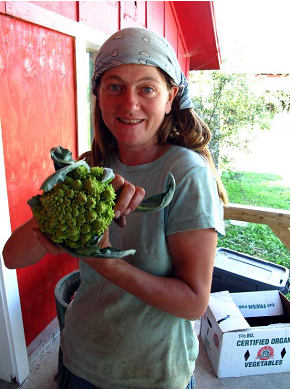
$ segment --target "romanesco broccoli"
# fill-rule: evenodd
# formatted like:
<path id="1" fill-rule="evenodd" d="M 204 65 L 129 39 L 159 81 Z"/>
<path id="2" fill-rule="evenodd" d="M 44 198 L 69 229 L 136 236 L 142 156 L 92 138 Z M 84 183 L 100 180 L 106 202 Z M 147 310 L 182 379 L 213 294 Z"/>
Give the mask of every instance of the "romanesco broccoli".
<path id="1" fill-rule="evenodd" d="M 116 193 L 110 183 L 112 179 L 105 182 L 102 181 L 104 169 L 101 167 L 92 167 L 89 172 L 86 166 L 81 165 L 74 170 L 70 171 L 63 182 L 58 182 L 50 191 L 44 192 L 40 197 L 40 203 L 32 208 L 33 213 L 39 224 L 41 231 L 49 235 L 52 240 L 56 243 L 65 245 L 69 248 L 76 249 L 83 248 L 91 241 L 93 237 L 102 235 L 110 224 L 114 217 L 113 207 L 115 204 Z"/>
<path id="2" fill-rule="evenodd" d="M 55 172 L 46 179 L 41 185 L 42 195 L 38 194 L 27 201 L 41 229 L 45 233 L 56 243 L 62 246 L 65 251 L 76 257 L 80 257 L 113 258 L 121 258 L 135 253 L 134 249 L 121 250 L 115 247 L 99 248 L 98 244 L 104 232 L 110 224 L 114 216 L 115 192 L 111 184 L 114 174 L 111 168 L 91 167 L 83 160 L 75 161 L 72 157 L 72 153 L 60 145 L 49 150 L 54 164 Z M 175 189 L 175 181 L 173 176 L 170 172 L 166 191 L 151 196 L 143 200 L 134 211 L 143 213 L 160 211 L 172 201 Z"/>

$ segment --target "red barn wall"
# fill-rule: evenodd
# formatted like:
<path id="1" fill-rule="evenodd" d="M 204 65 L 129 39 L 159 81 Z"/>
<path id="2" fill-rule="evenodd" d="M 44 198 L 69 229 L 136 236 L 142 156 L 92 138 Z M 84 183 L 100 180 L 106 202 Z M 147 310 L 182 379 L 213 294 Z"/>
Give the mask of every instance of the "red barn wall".
<path id="1" fill-rule="evenodd" d="M 79 21 L 86 24 L 91 27 L 103 32 L 106 34 L 111 35 L 119 29 L 120 20 L 120 16 L 119 1 L 112 1 L 102 2 L 103 4 L 101 6 L 100 2 L 94 1 L 95 2 L 83 1 L 79 1 Z"/>
<path id="2" fill-rule="evenodd" d="M 4 150 L 4 157 L 11 225 L 12 231 L 32 215 L 25 201 L 37 193 L 42 182 L 54 169 L 48 152 L 52 146 L 61 145 L 73 151 L 73 157 L 77 157 L 76 84 L 74 49 L 74 38 L 70 36 L 6 15 L 6 2 L 0 1 L 0 113 Z M 146 27 L 165 36 L 174 47 L 183 70 L 188 75 L 189 61 L 184 55 L 184 46 L 182 37 L 170 3 L 161 1 L 101 1 L 97 2 L 83 1 L 78 2 L 72 1 L 40 1 L 31 3 L 40 7 L 39 12 L 45 8 L 70 20 L 85 24 L 108 35 L 121 28 L 132 26 Z M 28 345 L 55 317 L 54 286 L 60 278 L 78 267 L 77 260 L 66 256 L 47 256 L 37 264 L 17 271 L 18 282 L 26 340 Z"/>
<path id="3" fill-rule="evenodd" d="M 74 43 L 72 38 L 4 15 L 0 15 L 0 55 L 1 59 L 0 84 L 0 112 L 9 207 L 12 231 L 31 216 L 30 210 L 26 202 L 29 198 L 38 193 L 41 183 L 53 170 L 49 152 L 51 146 L 64 145 L 77 155 L 77 145 L 75 107 L 74 63 Z M 61 277 L 77 267 L 77 261 L 66 256 L 54 256 L 48 255 L 36 265 L 17 270 L 20 298 L 27 345 L 55 318 L 54 289 L 56 283 Z"/>

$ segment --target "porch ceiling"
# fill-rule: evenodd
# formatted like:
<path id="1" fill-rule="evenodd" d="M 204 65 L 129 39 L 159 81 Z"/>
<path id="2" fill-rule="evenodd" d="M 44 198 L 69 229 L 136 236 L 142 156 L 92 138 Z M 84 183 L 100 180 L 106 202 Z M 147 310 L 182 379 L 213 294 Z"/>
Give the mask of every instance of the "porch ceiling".
<path id="1" fill-rule="evenodd" d="M 173 1 L 172 3 L 176 13 L 187 49 L 187 53 L 190 57 L 190 70 L 213 70 L 220 69 L 221 60 L 220 51 L 214 13 L 214 6 L 212 1 Z"/>

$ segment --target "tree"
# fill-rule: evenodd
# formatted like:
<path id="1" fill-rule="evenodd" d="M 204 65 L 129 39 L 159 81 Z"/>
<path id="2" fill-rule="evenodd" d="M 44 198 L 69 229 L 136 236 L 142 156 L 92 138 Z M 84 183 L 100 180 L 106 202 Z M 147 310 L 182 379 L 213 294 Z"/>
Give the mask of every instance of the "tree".
<path id="1" fill-rule="evenodd" d="M 269 130 L 271 126 L 271 115 L 284 109 L 287 109 L 289 98 L 283 91 L 277 91 L 277 93 L 270 91 L 260 94 L 256 93 L 255 84 L 256 79 L 254 75 L 245 74 L 223 73 L 216 71 L 198 71 L 190 73 L 190 87 L 194 108 L 198 115 L 207 123 L 212 133 L 212 139 L 210 143 L 210 149 L 217 167 L 219 166 L 219 155 L 220 157 L 220 167 L 225 168 L 230 162 L 230 158 L 228 155 L 228 150 L 235 149 L 247 149 L 252 139 L 252 132 L 256 130 Z"/>

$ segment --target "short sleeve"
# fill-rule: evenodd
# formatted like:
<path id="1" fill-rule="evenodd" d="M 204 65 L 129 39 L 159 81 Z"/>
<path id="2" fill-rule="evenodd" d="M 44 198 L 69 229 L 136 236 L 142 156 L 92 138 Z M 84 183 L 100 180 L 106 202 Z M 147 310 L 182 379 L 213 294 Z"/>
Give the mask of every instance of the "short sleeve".
<path id="1" fill-rule="evenodd" d="M 221 235 L 225 235 L 225 229 L 223 215 L 223 205 L 219 198 L 216 181 L 210 168 L 206 166 L 204 167 L 200 166 L 191 170 L 178 185 L 168 211 L 168 215 L 166 219 L 166 235 L 168 235 L 189 230 L 206 229 L 213 228 Z"/>

